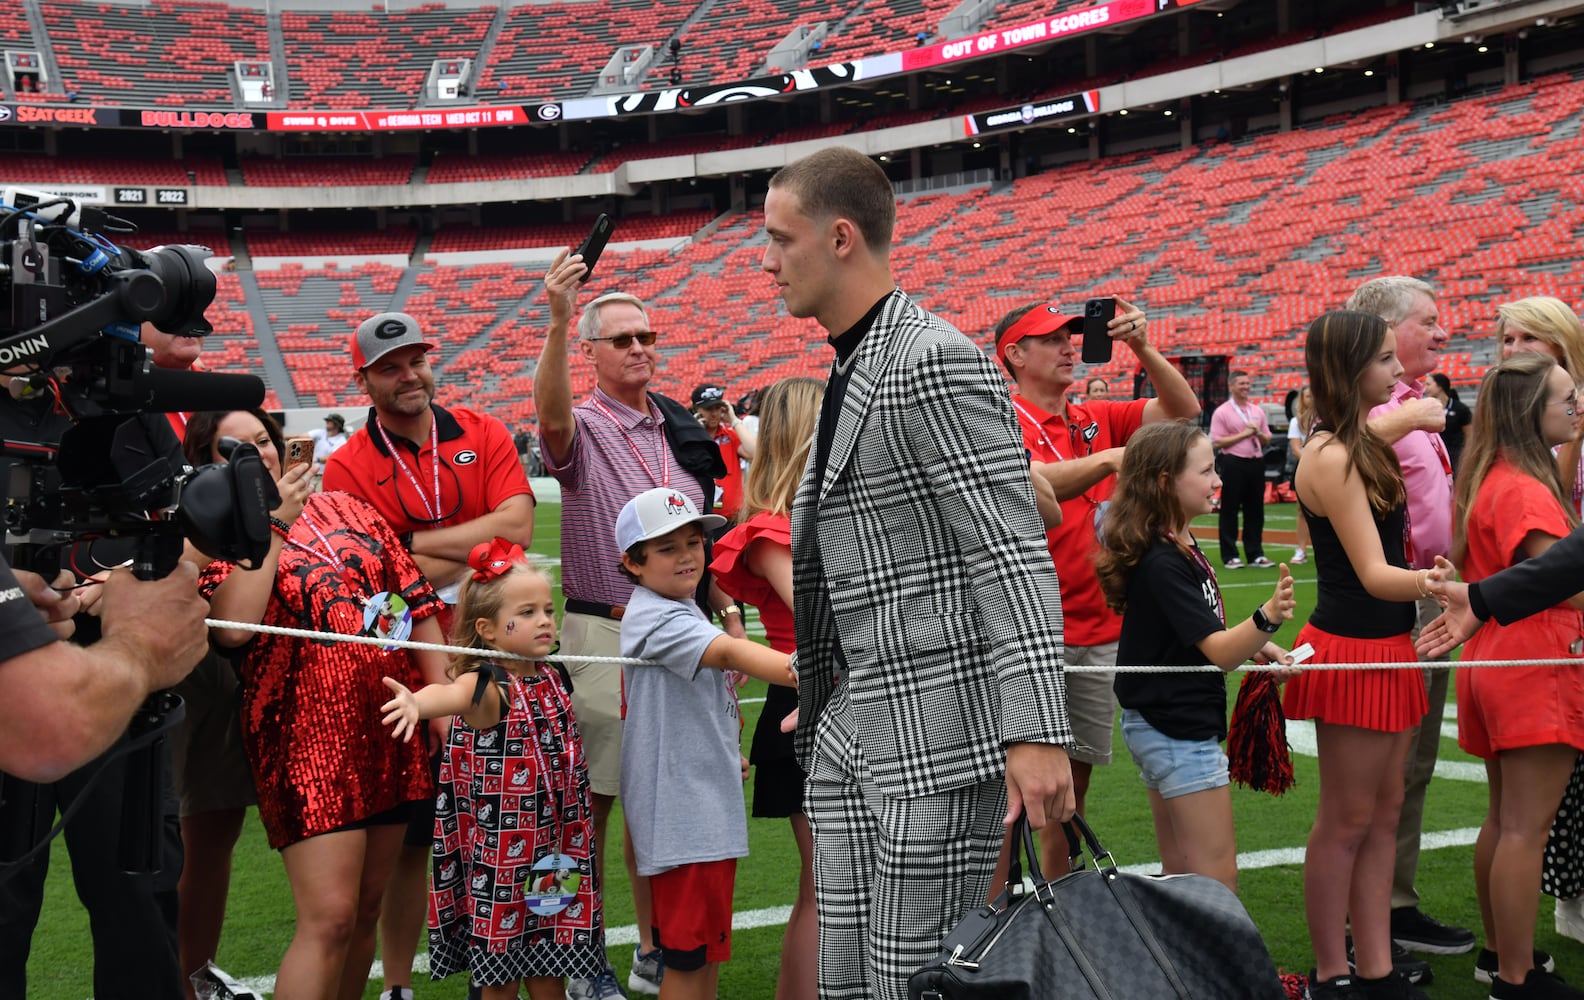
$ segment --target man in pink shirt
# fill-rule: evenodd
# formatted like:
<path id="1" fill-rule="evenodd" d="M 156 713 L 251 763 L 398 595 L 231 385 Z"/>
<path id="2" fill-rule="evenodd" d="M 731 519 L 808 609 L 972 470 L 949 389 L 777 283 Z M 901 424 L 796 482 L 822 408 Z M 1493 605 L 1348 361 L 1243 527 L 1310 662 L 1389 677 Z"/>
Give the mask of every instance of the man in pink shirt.
<path id="1" fill-rule="evenodd" d="M 1432 568 L 1436 556 L 1449 554 L 1452 538 L 1452 463 L 1439 434 L 1445 424 L 1445 412 L 1438 400 L 1424 396 L 1422 380 L 1437 367 L 1439 351 L 1450 337 L 1440 323 L 1434 289 L 1425 282 L 1406 276 L 1387 276 L 1366 281 L 1347 301 L 1345 308 L 1379 315 L 1394 331 L 1398 358 L 1404 373 L 1390 401 L 1372 410 L 1370 428 L 1393 445 L 1403 472 L 1410 523 L 1411 568 Z M 1391 929 L 1395 947 L 1433 954 L 1461 954 L 1473 949 L 1475 938 L 1470 930 L 1441 923 L 1421 912 L 1414 885 L 1419 854 L 1425 792 L 1436 763 L 1450 668 L 1425 669 L 1429 707 L 1416 734 L 1407 762 L 1404 799 L 1397 834 L 1397 857 L 1392 894 Z M 1424 975 L 1424 964 L 1394 949 L 1394 965 L 1414 982 Z M 1433 597 L 1419 601 L 1419 621 L 1422 627 L 1438 616 L 1441 610 Z"/>
<path id="2" fill-rule="evenodd" d="M 1218 455 L 1217 468 L 1223 483 L 1219 516 L 1220 556 L 1225 568 L 1240 569 L 1246 564 L 1238 556 L 1238 521 L 1241 513 L 1243 522 L 1242 538 L 1248 565 L 1265 568 L 1275 565 L 1263 554 L 1262 542 L 1265 481 L 1264 447 L 1270 441 L 1271 433 L 1263 408 L 1250 400 L 1251 379 L 1246 371 L 1232 371 L 1229 378 L 1230 397 L 1213 412 L 1209 433 Z"/>

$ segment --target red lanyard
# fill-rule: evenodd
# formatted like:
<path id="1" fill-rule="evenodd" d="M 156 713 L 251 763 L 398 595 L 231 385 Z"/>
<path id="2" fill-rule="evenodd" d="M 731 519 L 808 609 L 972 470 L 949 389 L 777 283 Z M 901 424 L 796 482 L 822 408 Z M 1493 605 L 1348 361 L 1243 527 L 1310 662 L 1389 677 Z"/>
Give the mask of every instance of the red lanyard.
<path id="1" fill-rule="evenodd" d="M 345 582 L 366 601 L 367 597 L 361 593 L 362 589 L 357 581 L 349 574 L 346 566 L 337 556 L 330 541 L 304 512 L 298 516 L 297 523 L 305 524 L 318 540 L 318 544 L 310 546 L 289 537 L 285 538 L 286 544 L 330 563 Z"/>
<path id="2" fill-rule="evenodd" d="M 667 460 L 668 449 L 663 444 L 660 448 L 659 463 L 661 467 L 661 475 L 657 479 L 652 468 L 616 415 L 595 396 L 591 400 L 594 407 L 614 425 L 621 434 L 635 458 L 655 485 L 662 487 L 669 487 L 669 464 Z"/>
<path id="3" fill-rule="evenodd" d="M 416 476 L 401 457 L 390 437 L 376 418 L 374 424 L 394 461 L 408 479 L 429 517 L 431 524 L 443 524 L 439 476 L 440 459 L 438 452 L 438 424 L 431 418 L 431 440 L 433 487 L 433 505 L 424 493 Z"/>
<path id="4" fill-rule="evenodd" d="M 1190 540 L 1186 546 L 1192 559 L 1205 574 L 1212 586 L 1215 596 L 1215 610 L 1223 626 L 1226 624 L 1224 604 L 1213 568 L 1197 545 Z M 1164 534 L 1167 539 L 1180 547 L 1184 547 L 1182 543 L 1173 532 L 1167 530 Z"/>

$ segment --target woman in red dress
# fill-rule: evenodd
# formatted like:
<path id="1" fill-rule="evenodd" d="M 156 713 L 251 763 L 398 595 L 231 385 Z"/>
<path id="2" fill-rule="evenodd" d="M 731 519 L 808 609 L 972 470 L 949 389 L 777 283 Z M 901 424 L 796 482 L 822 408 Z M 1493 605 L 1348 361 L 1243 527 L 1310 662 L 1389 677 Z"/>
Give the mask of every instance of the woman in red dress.
<path id="1" fill-rule="evenodd" d="M 1491 997 L 1584 995 L 1574 989 L 1562 994 L 1534 950 L 1534 928 L 1541 887 L 1542 858 L 1548 834 L 1584 741 L 1584 679 L 1575 667 L 1464 668 L 1457 673 L 1459 746 L 1487 763 L 1489 807 L 1475 846 L 1475 882 L 1487 944 L 1475 968 L 1490 970 L 1494 945 L 1497 973 L 1491 987 Z M 1517 353 L 1485 376 L 1457 483 L 1453 559 L 1466 581 L 1475 582 L 1526 558 L 1538 556 L 1579 524 L 1550 449 L 1573 439 L 1578 395 L 1571 375 L 1542 353 Z M 1583 594 L 1507 627 L 1490 620 L 1465 644 L 1465 660 L 1550 659 L 1579 655 L 1584 641 Z"/>
<path id="2" fill-rule="evenodd" d="M 242 735 L 257 787 L 260 813 L 272 846 L 280 850 L 298 913 L 294 937 L 283 959 L 274 995 L 281 1000 L 362 997 L 374 951 L 376 922 L 387 877 L 402 840 L 410 805 L 433 794 L 422 743 L 391 740 L 380 724 L 379 706 L 387 699 L 381 676 L 392 676 L 413 687 L 445 680 L 444 654 L 386 650 L 381 646 L 309 640 L 237 629 L 216 629 L 212 637 L 217 646 L 236 651 L 242 683 Z M 254 444 L 282 494 L 268 553 L 258 570 L 237 572 L 235 564 L 215 561 L 204 571 L 201 582 L 215 618 L 360 636 L 392 595 L 405 603 L 409 617 L 396 625 L 394 637 L 442 644 L 436 595 L 388 525 L 369 504 L 342 492 L 310 494 L 301 467 L 284 474 L 261 410 L 193 414 L 186 433 L 189 444 L 210 448 L 223 436 Z"/>
<path id="3" fill-rule="evenodd" d="M 761 396 L 758 449 L 747 476 L 742 521 L 715 544 L 711 568 L 726 594 L 756 606 L 772 649 L 790 654 L 795 648 L 792 612 L 792 568 L 789 511 L 805 466 L 826 384 L 815 378 L 797 377 L 776 382 Z M 792 733 L 782 731 L 782 721 L 797 709 L 797 690 L 772 684 L 753 737 L 749 762 L 755 766 L 754 817 L 789 817 L 802 862 L 798 894 L 787 922 L 775 1000 L 797 1000 L 816 996 L 817 921 L 812 870 L 812 832 L 802 807 L 805 776 L 794 755 Z"/>

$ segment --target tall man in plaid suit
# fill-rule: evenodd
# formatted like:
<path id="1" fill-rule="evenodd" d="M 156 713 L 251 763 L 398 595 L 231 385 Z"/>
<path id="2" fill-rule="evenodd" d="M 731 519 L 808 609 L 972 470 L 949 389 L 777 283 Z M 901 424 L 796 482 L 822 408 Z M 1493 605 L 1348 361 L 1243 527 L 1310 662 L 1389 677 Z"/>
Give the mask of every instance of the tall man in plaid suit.
<path id="1" fill-rule="evenodd" d="M 808 772 L 805 808 L 816 836 L 814 868 L 820 931 L 819 985 L 821 998 L 904 998 L 908 976 L 933 957 L 947 931 L 986 895 L 1006 822 L 1024 809 L 1035 828 L 1072 815 L 1060 602 L 1009 394 L 993 362 L 959 331 L 915 305 L 894 285 L 888 258 L 896 207 L 889 180 L 875 163 L 852 149 L 828 148 L 786 167 L 772 178 L 764 210 L 770 242 L 763 261 L 793 316 L 817 318 L 837 351 L 812 453 L 792 513 L 797 660 L 800 672 L 799 753 Z"/>

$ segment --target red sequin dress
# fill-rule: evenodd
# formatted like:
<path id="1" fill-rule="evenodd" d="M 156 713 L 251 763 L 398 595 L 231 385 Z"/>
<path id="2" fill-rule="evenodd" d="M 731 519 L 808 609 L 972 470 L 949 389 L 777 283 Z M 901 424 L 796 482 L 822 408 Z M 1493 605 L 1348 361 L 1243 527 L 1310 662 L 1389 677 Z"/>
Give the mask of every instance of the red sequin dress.
<path id="1" fill-rule="evenodd" d="M 429 921 L 430 967 L 435 979 L 468 969 L 480 985 L 500 985 L 535 976 L 594 977 L 606 968 L 600 877 L 593 864 L 593 817 L 586 762 L 570 699 L 553 669 L 542 664 L 538 676 L 507 677 L 501 691 L 508 704 L 506 717 L 492 728 L 475 730 L 457 717 L 443 757 L 436 800 Z M 554 914 L 535 913 L 532 903 L 550 870 L 534 871 L 534 865 L 554 854 L 569 856 L 577 884 L 572 902 Z"/>
<path id="2" fill-rule="evenodd" d="M 394 741 L 381 723 L 380 706 L 390 697 L 380 678 L 388 675 L 415 689 L 424 683 L 411 653 L 371 645 L 323 642 L 259 633 L 241 661 L 243 739 L 257 789 L 260 812 L 271 846 L 280 849 L 433 794 L 421 740 Z M 384 591 L 401 596 L 416 622 L 437 613 L 441 603 L 393 531 L 372 506 L 347 493 L 333 492 L 311 495 L 281 552 L 275 584 L 261 624 L 354 635 L 363 633 L 365 599 Z M 237 566 L 217 560 L 202 573 L 201 591 L 208 598 Z"/>

